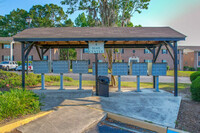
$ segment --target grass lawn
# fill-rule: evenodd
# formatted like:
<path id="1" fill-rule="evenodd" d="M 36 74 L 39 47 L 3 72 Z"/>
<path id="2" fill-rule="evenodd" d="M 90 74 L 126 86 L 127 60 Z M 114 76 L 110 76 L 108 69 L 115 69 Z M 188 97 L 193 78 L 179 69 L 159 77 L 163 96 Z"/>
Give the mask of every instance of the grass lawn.
<path id="1" fill-rule="evenodd" d="M 169 90 L 167 91 L 172 91 L 174 87 L 174 84 L 172 83 L 160 83 L 159 86 L 160 89 Z M 121 86 L 124 87 L 131 87 L 136 88 L 137 85 L 136 82 L 121 82 Z M 64 81 L 64 86 L 77 86 L 79 85 L 79 81 L 78 80 L 74 80 L 70 82 L 68 82 Z M 95 85 L 95 81 L 84 81 L 86 80 L 82 81 L 82 86 L 93 86 Z M 152 88 L 153 84 L 154 83 L 140 83 L 142 89 L 143 88 Z M 183 83 L 179 83 L 178 86 L 180 90 L 183 89 L 190 87 L 190 84 Z M 61 85 L 60 84 L 60 82 L 52 82 L 54 83 L 50 83 L 50 85 L 57 86 Z"/>
<path id="2" fill-rule="evenodd" d="M 178 76 L 181 77 L 188 77 L 193 73 L 197 71 L 195 71 L 178 71 Z M 174 76 L 174 71 L 173 70 L 169 70 L 168 72 L 167 70 L 167 76 Z"/>

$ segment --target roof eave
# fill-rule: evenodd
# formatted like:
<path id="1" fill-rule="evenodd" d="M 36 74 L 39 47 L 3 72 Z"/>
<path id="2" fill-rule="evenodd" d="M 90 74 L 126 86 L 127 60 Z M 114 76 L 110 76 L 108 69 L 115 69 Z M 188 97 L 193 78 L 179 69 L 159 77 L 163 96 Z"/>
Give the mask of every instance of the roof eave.
<path id="1" fill-rule="evenodd" d="M 14 38 L 14 41 L 25 42 L 43 41 L 184 41 L 185 39 L 185 37 L 171 38 L 159 38 L 161 37 L 155 38 L 16 38 L 18 37 Z"/>

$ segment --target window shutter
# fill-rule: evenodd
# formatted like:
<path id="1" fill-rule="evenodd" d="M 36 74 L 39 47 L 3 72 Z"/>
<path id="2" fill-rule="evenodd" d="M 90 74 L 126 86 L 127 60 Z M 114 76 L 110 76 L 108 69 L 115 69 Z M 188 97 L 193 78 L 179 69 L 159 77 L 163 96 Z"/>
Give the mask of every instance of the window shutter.
<path id="1" fill-rule="evenodd" d="M 2 44 L 2 49 L 4 49 L 4 44 Z"/>
<path id="2" fill-rule="evenodd" d="M 14 60 L 14 54 L 12 58 L 13 58 L 13 62 Z"/>
<path id="3" fill-rule="evenodd" d="M 47 55 L 47 59 L 48 61 L 48 57 Z"/>
<path id="4" fill-rule="evenodd" d="M 122 49 L 122 54 L 124 54 L 124 49 Z"/>
<path id="5" fill-rule="evenodd" d="M 13 48 L 14 50 L 15 43 L 13 43 Z"/>
<path id="6" fill-rule="evenodd" d="M 144 55 L 146 52 L 144 48 L 144 50 Z"/>
<path id="7" fill-rule="evenodd" d="M 4 56 L 2 54 L 2 61 L 4 61 Z"/>
<path id="8" fill-rule="evenodd" d="M 85 53 L 84 47 L 83 49 L 83 53 Z"/>

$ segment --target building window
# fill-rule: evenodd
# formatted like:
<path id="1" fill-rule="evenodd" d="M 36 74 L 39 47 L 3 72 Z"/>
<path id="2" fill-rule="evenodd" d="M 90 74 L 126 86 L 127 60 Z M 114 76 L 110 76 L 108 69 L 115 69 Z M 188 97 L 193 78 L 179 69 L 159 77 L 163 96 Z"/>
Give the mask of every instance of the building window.
<path id="1" fill-rule="evenodd" d="M 48 56 L 43 56 L 43 60 L 48 60 Z"/>
<path id="2" fill-rule="evenodd" d="M 98 60 L 98 62 L 104 62 L 102 60 Z"/>
<path id="3" fill-rule="evenodd" d="M 123 55 L 124 53 L 124 49 L 122 47 L 121 52 Z"/>
<path id="4" fill-rule="evenodd" d="M 144 49 L 144 54 L 151 53 L 148 49 Z"/>
<path id="5" fill-rule="evenodd" d="M 28 56 L 28 60 L 31 61 L 33 60 L 33 56 Z"/>
<path id="6" fill-rule="evenodd" d="M 3 61 L 9 61 L 10 60 L 10 56 L 3 56 Z"/>
<path id="7" fill-rule="evenodd" d="M 180 50 L 178 50 L 177 53 L 178 55 L 180 52 Z"/>
<path id="8" fill-rule="evenodd" d="M 5 49 L 10 48 L 10 44 L 2 44 L 2 49 Z"/>
<path id="9" fill-rule="evenodd" d="M 90 65 L 90 60 L 88 60 L 88 64 Z"/>
<path id="10" fill-rule="evenodd" d="M 135 50 L 133 50 L 133 53 L 135 53 Z"/>
<path id="11" fill-rule="evenodd" d="M 162 54 L 167 54 L 169 52 L 165 49 L 162 49 Z"/>
<path id="12" fill-rule="evenodd" d="M 177 64 L 179 64 L 179 60 L 177 60 Z"/>
<path id="13" fill-rule="evenodd" d="M 166 60 L 162 60 L 162 63 L 166 63 L 167 61 Z"/>
<path id="14" fill-rule="evenodd" d="M 144 60 L 145 63 L 151 63 L 153 61 L 151 60 Z"/>
<path id="15" fill-rule="evenodd" d="M 88 48 L 84 48 L 83 51 L 83 53 L 89 53 Z"/>
<path id="16" fill-rule="evenodd" d="M 200 61 L 198 61 L 198 66 L 200 66 Z"/>
<path id="17" fill-rule="evenodd" d="M 198 56 L 200 56 L 200 52 L 198 52 Z"/>
<path id="18" fill-rule="evenodd" d="M 121 61 L 124 63 L 124 60 Z"/>

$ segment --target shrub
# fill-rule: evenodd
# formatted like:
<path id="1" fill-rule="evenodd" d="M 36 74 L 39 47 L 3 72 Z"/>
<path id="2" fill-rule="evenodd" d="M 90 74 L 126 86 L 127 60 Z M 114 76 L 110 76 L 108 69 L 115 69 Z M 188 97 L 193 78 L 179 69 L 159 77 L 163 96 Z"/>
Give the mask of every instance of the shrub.
<path id="1" fill-rule="evenodd" d="M 192 83 L 199 75 L 200 77 L 200 71 L 198 71 L 193 73 L 190 75 L 190 79 Z"/>
<path id="2" fill-rule="evenodd" d="M 192 82 L 190 90 L 191 91 L 192 99 L 196 101 L 200 101 L 200 76 L 198 77 Z"/>
<path id="3" fill-rule="evenodd" d="M 12 89 L 9 91 L 1 92 L 0 95 L 0 120 L 14 118 L 25 115 L 30 114 L 36 113 L 40 111 L 40 105 L 41 105 L 39 100 L 39 96 L 34 93 L 31 91 L 19 89 Z"/>
<path id="4" fill-rule="evenodd" d="M 197 71 L 200 71 L 200 67 L 199 68 L 198 66 Z"/>
<path id="5" fill-rule="evenodd" d="M 3 71 L 1 69 L 0 74 L 0 88 L 15 88 L 21 86 L 22 78 L 21 80 L 21 75 L 19 75 L 15 73 Z M 29 73 L 28 77 L 26 74 L 26 86 L 31 86 L 36 85 L 41 82 L 41 80 L 40 76 L 36 75 L 32 73 Z"/>
<path id="6" fill-rule="evenodd" d="M 189 71 L 195 71 L 195 68 L 193 67 L 189 67 Z"/>
<path id="7" fill-rule="evenodd" d="M 167 70 L 170 70 L 170 66 L 167 66 Z"/>
<path id="8" fill-rule="evenodd" d="M 70 77 L 66 77 L 65 75 L 64 80 L 72 82 L 73 80 L 74 79 Z"/>

